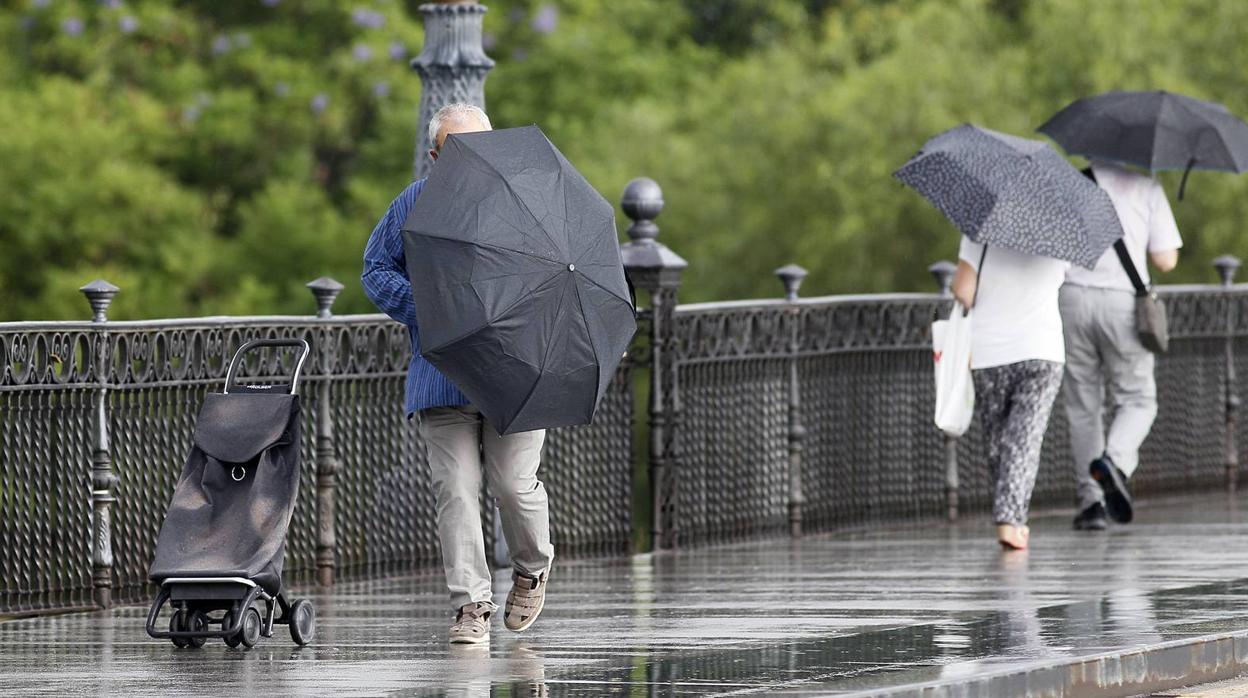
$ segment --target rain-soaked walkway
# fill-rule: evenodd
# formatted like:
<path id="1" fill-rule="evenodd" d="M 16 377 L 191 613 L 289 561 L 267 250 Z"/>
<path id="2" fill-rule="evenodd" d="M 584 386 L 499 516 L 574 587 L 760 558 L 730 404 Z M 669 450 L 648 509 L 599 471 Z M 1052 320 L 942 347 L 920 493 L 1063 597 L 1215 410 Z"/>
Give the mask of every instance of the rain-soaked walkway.
<path id="1" fill-rule="evenodd" d="M 6 694 L 229 695 L 726 695 L 759 694 L 841 695 L 930 682 L 962 684 L 923 695 L 1010 695 L 1054 689 L 1067 695 L 1116 695 L 1091 688 L 1143 670 L 1139 647 L 1248 629 L 1248 580 L 1248 544 L 1248 527 L 1235 512 L 1248 504 L 1213 496 L 1146 503 L 1135 524 L 1095 535 L 1070 531 L 1066 511 L 1034 520 L 1030 553 L 1000 553 L 983 518 L 950 527 L 942 524 L 733 545 L 673 554 L 556 565 L 546 610 L 538 623 L 521 637 L 504 630 L 496 617 L 490 647 L 449 648 L 444 640 L 449 617 L 437 576 L 342 584 L 330 594 L 313 593 L 319 616 L 317 642 L 298 651 L 283 630 L 248 652 L 228 649 L 217 640 L 197 652 L 147 638 L 142 630 L 144 607 L 0 622 L 0 691 Z M 1248 642 L 1224 639 L 1217 659 L 1215 643 L 1203 644 L 1204 660 L 1248 658 Z M 1177 677 L 1196 652 L 1185 646 L 1147 667 Z M 1067 675 L 1037 673 L 1036 668 L 1063 666 L 1109 652 L 1111 659 L 1086 664 L 1083 684 Z"/>

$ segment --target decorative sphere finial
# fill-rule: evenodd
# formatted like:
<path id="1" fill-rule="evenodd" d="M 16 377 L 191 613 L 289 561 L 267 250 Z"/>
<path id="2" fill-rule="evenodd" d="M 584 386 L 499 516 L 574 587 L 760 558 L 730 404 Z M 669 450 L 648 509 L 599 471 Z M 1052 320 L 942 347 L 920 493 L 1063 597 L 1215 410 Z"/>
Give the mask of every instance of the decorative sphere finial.
<path id="1" fill-rule="evenodd" d="M 653 221 L 663 211 L 664 203 L 662 191 L 657 182 L 647 177 L 640 177 L 634 179 L 627 184 L 621 198 L 621 206 L 625 214 L 634 221 L 627 231 L 629 238 L 635 242 L 652 241 L 658 236 L 659 228 Z"/>

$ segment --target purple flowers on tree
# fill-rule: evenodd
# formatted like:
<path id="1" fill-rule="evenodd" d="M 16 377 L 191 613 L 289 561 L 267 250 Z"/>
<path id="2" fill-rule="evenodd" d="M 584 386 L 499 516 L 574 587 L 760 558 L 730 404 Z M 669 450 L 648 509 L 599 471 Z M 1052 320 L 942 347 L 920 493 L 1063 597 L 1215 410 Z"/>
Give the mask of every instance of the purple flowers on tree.
<path id="1" fill-rule="evenodd" d="M 373 93 L 378 98 L 386 98 L 390 93 L 390 86 L 388 82 L 384 81 L 377 81 L 373 87 Z"/>
<path id="2" fill-rule="evenodd" d="M 202 92 L 196 95 L 195 103 L 183 110 L 183 119 L 188 123 L 194 124 L 201 115 L 204 108 L 210 105 L 213 101 L 211 95 Z"/>
<path id="3" fill-rule="evenodd" d="M 368 62 L 373 56 L 373 51 L 367 44 L 358 43 L 353 47 L 352 54 L 353 58 L 358 62 Z"/>
<path id="4" fill-rule="evenodd" d="M 118 19 L 118 26 L 123 33 L 130 34 L 138 29 L 139 23 L 137 19 L 130 15 L 125 15 Z"/>
<path id="5" fill-rule="evenodd" d="M 358 8 L 352 11 L 352 22 L 358 26 L 371 29 L 380 29 L 384 27 L 386 22 L 385 16 L 379 12 L 362 8 Z"/>
<path id="6" fill-rule="evenodd" d="M 403 60 L 407 57 L 407 51 L 404 45 L 399 41 L 395 41 L 391 43 L 389 50 L 389 55 L 391 59 L 396 61 Z"/>
<path id="7" fill-rule="evenodd" d="M 69 17 L 62 24 L 62 29 L 66 35 L 74 37 L 80 36 L 83 32 L 85 27 L 83 20 L 77 17 Z"/>
<path id="8" fill-rule="evenodd" d="M 310 108 L 314 114 L 319 115 L 323 113 L 329 104 L 329 97 L 324 93 L 319 93 L 313 97 L 310 103 Z"/>
<path id="9" fill-rule="evenodd" d="M 214 38 L 211 47 L 213 55 L 218 56 L 225 54 L 231 49 L 232 45 L 230 38 L 224 35 L 219 35 Z"/>
<path id="10" fill-rule="evenodd" d="M 538 10 L 531 22 L 531 27 L 535 32 L 545 35 L 552 33 L 556 29 L 558 22 L 558 10 L 554 5 L 548 4 L 544 4 Z"/>

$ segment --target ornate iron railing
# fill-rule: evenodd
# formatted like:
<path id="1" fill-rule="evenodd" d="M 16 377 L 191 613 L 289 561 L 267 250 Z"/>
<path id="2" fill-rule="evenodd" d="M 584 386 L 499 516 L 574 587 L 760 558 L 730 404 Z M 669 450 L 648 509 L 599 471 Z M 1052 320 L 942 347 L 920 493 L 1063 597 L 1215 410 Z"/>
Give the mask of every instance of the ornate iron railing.
<path id="1" fill-rule="evenodd" d="M 943 293 L 797 298 L 804 270 L 791 265 L 778 271 L 787 299 L 686 305 L 675 302 L 685 261 L 656 241 L 662 193 L 651 180 L 635 180 L 624 193 L 623 209 L 634 221 L 622 251 L 629 276 L 647 301 L 639 319 L 639 334 L 592 426 L 552 431 L 546 442 L 542 475 L 550 495 L 552 535 L 559 556 L 626 553 L 633 543 L 633 494 L 644 494 L 655 549 L 916 517 L 952 516 L 989 507 L 990 483 L 978 429 L 951 441 L 934 429 L 929 324 L 948 309 L 948 265 L 934 265 Z M 317 315 L 108 322 L 107 309 L 116 288 L 99 281 L 83 287 L 94 310 L 93 322 L 0 323 L 0 614 L 95 606 L 143 598 L 157 530 L 190 444 L 193 421 L 206 392 L 220 387 L 232 351 L 251 338 L 299 337 L 314 347 L 304 371 L 304 478 L 287 545 L 289 573 L 331 585 L 337 576 L 377 574 L 436 566 L 438 557 L 432 495 L 420 439 L 400 409 L 409 349 L 405 328 L 380 315 L 334 317 L 330 309 L 342 285 L 320 278 L 309 285 L 318 305 Z M 1172 323 L 1172 349 L 1157 362 L 1160 411 L 1133 483 L 1139 493 L 1235 487 L 1241 462 L 1237 445 L 1247 427 L 1235 418 L 1248 369 L 1248 285 L 1232 285 L 1236 260 L 1219 259 L 1222 285 L 1164 288 Z M 1059 404 L 1051 421 L 1034 499 L 1040 505 L 1071 502 L 1073 490 L 1064 413 Z M 243 368 L 250 382 L 275 380 L 289 369 L 289 355 L 261 354 Z M 484 506 L 487 543 L 494 550 L 493 507 Z M 634 404 L 645 395 L 645 419 L 636 419 Z M 649 448 L 633 452 L 634 433 L 644 437 Z M 643 464 L 649 476 L 633 481 Z"/>
<path id="2" fill-rule="evenodd" d="M 950 301 L 938 293 L 683 305 L 675 308 L 669 362 L 674 377 L 669 416 L 677 426 L 667 468 L 673 472 L 666 510 L 660 513 L 662 541 L 671 547 L 794 530 L 814 530 L 910 517 L 937 516 L 950 510 L 984 511 L 991 506 L 991 483 L 978 426 L 956 441 L 956 469 L 947 470 L 948 444 L 932 424 L 931 321 L 948 312 Z M 1172 318 L 1172 346 L 1157 364 L 1160 412 L 1132 483 L 1141 494 L 1232 487 L 1240 464 L 1235 446 L 1244 428 L 1233 421 L 1248 347 L 1248 285 L 1162 287 Z M 1065 414 L 1059 397 L 1046 437 L 1042 465 L 1033 500 L 1038 505 L 1072 503 L 1074 490 Z"/>
<path id="3" fill-rule="evenodd" d="M 220 389 L 229 359 L 240 344 L 255 338 L 300 337 L 313 345 L 300 391 L 304 405 L 303 480 L 288 539 L 286 566 L 290 573 L 332 583 L 335 573 L 372 574 L 431 566 L 439 560 L 432 493 L 418 435 L 401 411 L 403 383 L 410 351 L 406 329 L 383 316 L 214 318 L 136 322 L 107 322 L 101 311 L 98 323 L 0 323 L 0 613 L 96 605 L 144 598 L 149 592 L 146 579 L 160 523 L 189 447 L 194 420 L 206 392 Z M 543 471 L 552 502 L 552 537 L 561 555 L 623 553 L 631 548 L 632 417 L 629 362 L 624 362 L 593 426 L 553 431 L 546 443 Z M 288 357 L 274 352 L 249 361 L 243 372 L 254 382 L 275 379 L 288 372 Z"/>

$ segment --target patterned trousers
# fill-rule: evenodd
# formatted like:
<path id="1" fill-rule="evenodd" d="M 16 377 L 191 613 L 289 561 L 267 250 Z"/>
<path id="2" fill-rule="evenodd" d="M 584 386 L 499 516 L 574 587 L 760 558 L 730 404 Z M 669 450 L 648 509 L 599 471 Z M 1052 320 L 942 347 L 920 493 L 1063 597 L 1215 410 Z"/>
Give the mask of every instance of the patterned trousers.
<path id="1" fill-rule="evenodd" d="M 1042 444 L 1052 408 L 1062 382 L 1063 364 L 1040 360 L 1029 360 L 1012 364 L 973 371 L 977 413 L 983 428 L 990 471 L 995 481 L 993 513 L 997 524 L 1023 525 L 1027 522 L 1030 502 L 1038 471 Z"/>

